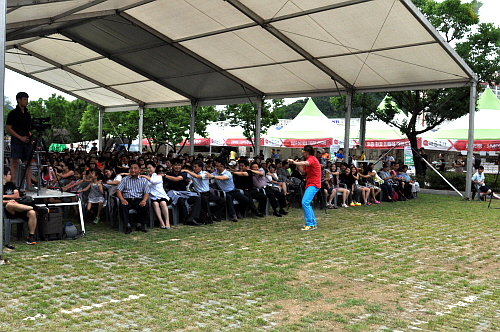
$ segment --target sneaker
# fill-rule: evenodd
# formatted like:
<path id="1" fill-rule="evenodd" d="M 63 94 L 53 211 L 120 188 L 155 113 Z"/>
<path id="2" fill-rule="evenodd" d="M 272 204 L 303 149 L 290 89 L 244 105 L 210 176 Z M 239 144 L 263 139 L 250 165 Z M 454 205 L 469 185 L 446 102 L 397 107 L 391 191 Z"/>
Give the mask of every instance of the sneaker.
<path id="1" fill-rule="evenodd" d="M 348 206 L 347 204 L 342 204 L 341 206 L 345 208 L 349 207 Z"/>
<path id="2" fill-rule="evenodd" d="M 99 223 L 100 219 L 99 217 L 96 217 L 93 222 L 93 224 L 97 224 L 96 225 Z"/>
<path id="3" fill-rule="evenodd" d="M 353 202 L 352 202 L 348 205 L 352 207 L 356 206 L 357 205 Z"/>
<path id="4" fill-rule="evenodd" d="M 36 192 L 37 191 L 37 187 L 36 187 L 32 184 L 26 188 L 26 191 L 32 192 Z"/>
<path id="5" fill-rule="evenodd" d="M 26 243 L 29 245 L 33 245 L 36 244 L 36 241 L 34 236 L 31 236 L 27 237 Z"/>
<path id="6" fill-rule="evenodd" d="M 303 231 L 309 231 L 316 230 L 317 228 L 317 226 L 305 226 L 300 229 Z"/>
<path id="7" fill-rule="evenodd" d="M 356 201 L 355 206 L 362 206 L 362 204 L 358 202 L 357 203 Z"/>
<path id="8" fill-rule="evenodd" d="M 377 204 L 381 204 L 379 201 L 375 200 L 374 203 Z"/>

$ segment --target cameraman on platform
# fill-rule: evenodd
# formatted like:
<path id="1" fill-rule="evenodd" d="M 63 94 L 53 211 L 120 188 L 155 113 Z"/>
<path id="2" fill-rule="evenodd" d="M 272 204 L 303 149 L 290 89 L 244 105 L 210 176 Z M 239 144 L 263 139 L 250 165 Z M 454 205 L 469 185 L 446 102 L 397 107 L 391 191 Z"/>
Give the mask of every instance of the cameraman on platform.
<path id="1" fill-rule="evenodd" d="M 31 116 L 27 109 L 29 95 L 24 92 L 19 92 L 16 96 L 17 104 L 16 108 L 9 113 L 6 122 L 6 130 L 11 136 L 11 173 L 13 181 L 16 182 L 16 173 L 20 158 L 26 165 L 26 189 L 32 191 L 34 189 L 31 183 L 31 163 L 30 158 L 32 146 L 30 138 Z M 19 185 L 22 185 L 23 180 L 22 178 Z"/>

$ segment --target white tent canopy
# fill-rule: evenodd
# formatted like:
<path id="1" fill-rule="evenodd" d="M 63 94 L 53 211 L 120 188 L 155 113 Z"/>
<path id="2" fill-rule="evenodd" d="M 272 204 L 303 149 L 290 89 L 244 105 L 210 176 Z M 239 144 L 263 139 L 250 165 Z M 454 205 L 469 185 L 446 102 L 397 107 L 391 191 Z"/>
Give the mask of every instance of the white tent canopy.
<path id="1" fill-rule="evenodd" d="M 209 105 L 247 102 L 261 96 L 269 98 L 338 94 L 353 88 L 356 92 L 417 89 L 450 86 L 462 86 L 470 83 L 473 73 L 446 43 L 409 0 L 259 0 L 22 0 L 7 0 L 6 31 L 6 67 L 106 109 L 118 108 L 122 110 L 196 103 Z"/>

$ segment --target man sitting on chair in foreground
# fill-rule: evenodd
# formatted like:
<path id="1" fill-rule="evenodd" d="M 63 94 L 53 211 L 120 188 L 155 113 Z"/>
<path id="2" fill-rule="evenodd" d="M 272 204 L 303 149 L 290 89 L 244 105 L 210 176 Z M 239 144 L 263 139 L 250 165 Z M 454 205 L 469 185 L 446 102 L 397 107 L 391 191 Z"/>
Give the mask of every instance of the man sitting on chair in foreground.
<path id="1" fill-rule="evenodd" d="M 491 195 L 493 198 L 500 199 L 500 196 L 496 195 L 491 189 L 484 184 L 485 182 L 484 167 L 482 166 L 478 166 L 477 171 L 472 177 L 471 179 L 475 186 L 478 191 L 478 195 L 481 195 L 481 198 L 487 195 Z"/>

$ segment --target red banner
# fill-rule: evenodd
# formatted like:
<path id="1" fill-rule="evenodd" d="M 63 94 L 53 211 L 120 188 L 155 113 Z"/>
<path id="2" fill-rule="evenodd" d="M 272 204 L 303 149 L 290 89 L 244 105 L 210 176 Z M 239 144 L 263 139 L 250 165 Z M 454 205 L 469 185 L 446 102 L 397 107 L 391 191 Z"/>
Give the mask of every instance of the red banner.
<path id="1" fill-rule="evenodd" d="M 195 146 L 199 146 L 210 145 L 210 138 L 195 138 L 194 140 L 194 144 Z M 185 147 L 190 145 L 190 141 L 189 140 L 185 140 L 182 142 L 177 145 L 183 146 L 182 145 L 185 143 L 183 142 L 186 141 Z"/>
<path id="2" fill-rule="evenodd" d="M 432 150 L 455 151 L 466 151 L 468 148 L 468 140 L 441 139 L 423 139 L 422 146 L 428 149 Z M 474 144 L 473 151 L 500 151 L 500 140 L 474 140 Z"/>
<path id="3" fill-rule="evenodd" d="M 407 139 L 403 139 L 381 140 L 375 140 L 371 139 L 373 140 L 366 140 L 365 144 L 365 148 L 368 149 L 389 149 L 393 147 L 395 147 L 395 149 L 404 149 L 405 146 L 409 146 L 410 144 L 409 140 Z M 417 138 L 417 146 L 420 147 L 422 143 L 422 139 L 421 138 Z"/>
<path id="4" fill-rule="evenodd" d="M 332 144 L 332 138 L 323 138 L 319 139 L 283 139 L 282 141 L 282 145 L 280 146 L 291 148 L 295 148 L 302 147 L 306 145 L 311 145 L 314 147 L 330 147 Z"/>

